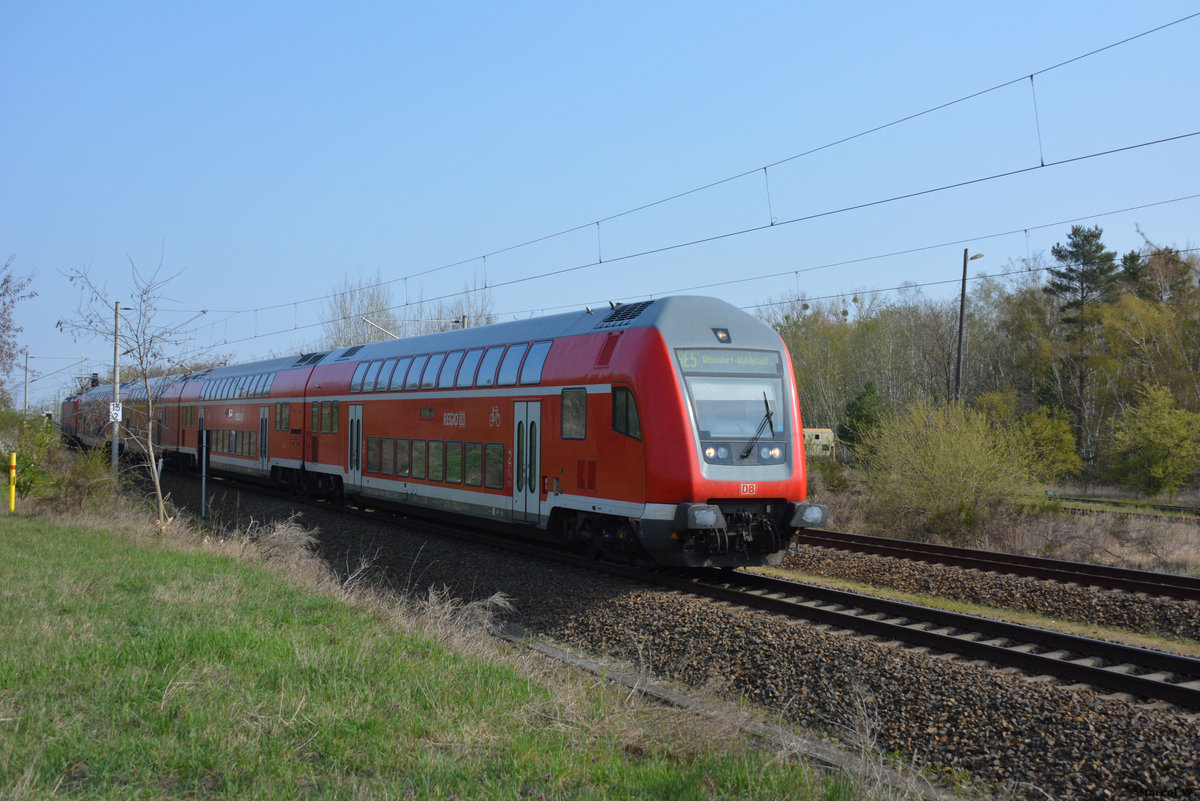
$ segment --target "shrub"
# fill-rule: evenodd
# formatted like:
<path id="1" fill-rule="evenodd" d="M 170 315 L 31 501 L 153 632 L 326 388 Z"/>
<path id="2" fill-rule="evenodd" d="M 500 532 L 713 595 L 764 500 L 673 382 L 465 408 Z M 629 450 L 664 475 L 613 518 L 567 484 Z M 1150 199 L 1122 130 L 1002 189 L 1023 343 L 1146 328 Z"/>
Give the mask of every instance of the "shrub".
<path id="1" fill-rule="evenodd" d="M 995 425 L 982 413 L 955 402 L 936 405 L 926 401 L 917 401 L 902 411 L 884 418 L 864 442 L 865 478 L 872 517 L 892 528 L 898 524 L 918 539 L 937 538 L 963 544 L 977 539 L 984 526 L 1006 510 L 1018 507 L 1038 491 L 1028 450 L 1018 429 Z"/>
<path id="2" fill-rule="evenodd" d="M 1058 483 L 1069 476 L 1079 474 L 1084 466 L 1068 416 L 1062 410 L 1040 407 L 1021 419 L 1020 426 L 1031 455 L 1033 472 L 1039 480 L 1049 483 Z"/>
<path id="3" fill-rule="evenodd" d="M 1138 403 L 1127 411 L 1118 423 L 1113 441 L 1114 479 L 1152 495 L 1164 493 L 1173 495 L 1178 488 L 1186 483 L 1200 466 L 1200 415 L 1179 408 L 1171 391 L 1164 387 L 1144 385 Z"/>

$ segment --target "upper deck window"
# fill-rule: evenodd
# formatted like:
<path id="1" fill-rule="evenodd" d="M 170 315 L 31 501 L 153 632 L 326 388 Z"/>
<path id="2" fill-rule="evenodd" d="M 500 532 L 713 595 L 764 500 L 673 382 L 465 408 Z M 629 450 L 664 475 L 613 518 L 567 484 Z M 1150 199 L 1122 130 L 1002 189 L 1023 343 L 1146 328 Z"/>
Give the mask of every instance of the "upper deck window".
<path id="1" fill-rule="evenodd" d="M 408 377 L 404 385 L 405 390 L 415 390 L 420 388 L 420 381 L 422 372 L 429 358 L 426 354 L 414 358 L 412 365 L 408 373 Z"/>
<path id="2" fill-rule="evenodd" d="M 543 367 L 553 341 L 542 341 L 533 343 L 521 369 L 520 378 L 520 384 L 527 385 L 540 383 Z"/>
<path id="3" fill-rule="evenodd" d="M 404 387 L 404 380 L 409 367 L 412 361 L 412 357 L 404 357 L 399 360 L 393 373 L 390 381 L 389 388 L 392 391 L 401 391 Z"/>
<path id="4" fill-rule="evenodd" d="M 366 373 L 370 365 L 367 361 L 358 364 L 351 380 L 349 388 L 349 392 L 361 392 Z"/>
<path id="5" fill-rule="evenodd" d="M 431 389 L 435 387 L 436 378 L 439 370 L 445 358 L 446 354 L 436 354 L 431 357 L 423 372 L 420 385 L 420 389 Z"/>
<path id="6" fill-rule="evenodd" d="M 397 360 L 393 358 L 385 361 L 374 385 L 374 391 L 378 392 L 387 390 L 389 385 L 389 380 Z"/>
<path id="7" fill-rule="evenodd" d="M 366 392 L 370 392 L 374 390 L 375 383 L 378 378 L 382 365 L 382 361 L 373 361 L 370 365 L 363 379 L 362 391 Z"/>
<path id="8" fill-rule="evenodd" d="M 501 363 L 497 379 L 497 386 L 511 386 L 516 384 L 521 361 L 528 347 L 526 343 L 510 345 Z"/>
<path id="9" fill-rule="evenodd" d="M 456 387 L 461 388 L 467 388 L 471 387 L 474 380 L 476 369 L 479 364 L 484 351 L 481 347 L 468 351 L 466 354 L 457 376 Z"/>
<path id="10" fill-rule="evenodd" d="M 489 387 L 494 385 L 497 367 L 504 352 L 504 346 L 494 346 L 488 348 L 482 359 L 476 380 L 476 387 Z"/>
<path id="11" fill-rule="evenodd" d="M 441 389 L 453 388 L 456 374 L 464 354 L 462 350 L 449 353 L 447 357 L 438 381 L 438 388 Z"/>

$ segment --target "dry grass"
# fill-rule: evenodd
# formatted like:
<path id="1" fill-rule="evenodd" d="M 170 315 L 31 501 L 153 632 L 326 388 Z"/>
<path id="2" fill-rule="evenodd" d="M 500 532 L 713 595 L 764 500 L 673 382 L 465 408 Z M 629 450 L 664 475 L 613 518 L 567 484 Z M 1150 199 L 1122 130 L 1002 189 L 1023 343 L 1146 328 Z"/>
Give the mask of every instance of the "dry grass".
<path id="1" fill-rule="evenodd" d="M 998 551 L 1161 572 L 1200 576 L 1200 521 L 1184 518 L 1177 519 L 1135 514 L 1077 514 L 1066 512 L 1039 499 L 1038 503 L 1023 505 L 1015 503 L 1003 514 L 988 522 L 967 545 Z M 814 470 L 810 475 L 810 498 L 830 506 L 830 527 L 843 531 L 903 538 L 906 533 L 869 516 L 870 503 L 852 476 L 847 489 L 834 493 L 823 487 L 819 476 Z M 1179 494 L 1176 501 L 1183 504 L 1200 503 L 1200 491 L 1190 490 Z M 1103 494 L 1116 498 L 1130 496 L 1127 490 L 1124 495 L 1106 490 Z"/>

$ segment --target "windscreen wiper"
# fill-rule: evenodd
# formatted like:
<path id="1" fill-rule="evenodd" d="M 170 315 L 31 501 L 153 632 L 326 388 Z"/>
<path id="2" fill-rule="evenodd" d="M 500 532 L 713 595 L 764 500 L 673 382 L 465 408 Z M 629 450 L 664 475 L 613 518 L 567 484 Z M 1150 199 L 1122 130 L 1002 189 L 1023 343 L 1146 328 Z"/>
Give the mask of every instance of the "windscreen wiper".
<path id="1" fill-rule="evenodd" d="M 740 454 L 740 459 L 746 459 L 761 436 L 765 428 L 769 428 L 772 439 L 775 435 L 773 425 L 773 413 L 770 407 L 765 391 L 764 390 L 763 396 L 765 411 L 764 416 L 755 433 L 744 449 Z"/>

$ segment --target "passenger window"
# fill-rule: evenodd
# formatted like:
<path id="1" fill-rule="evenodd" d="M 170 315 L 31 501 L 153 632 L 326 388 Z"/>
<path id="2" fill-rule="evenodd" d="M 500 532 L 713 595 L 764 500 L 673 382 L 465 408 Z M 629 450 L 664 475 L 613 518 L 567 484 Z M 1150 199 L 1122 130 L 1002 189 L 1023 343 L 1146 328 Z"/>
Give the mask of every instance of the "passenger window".
<path id="1" fill-rule="evenodd" d="M 445 354 L 436 354 L 431 357 L 422 374 L 420 389 L 431 389 L 435 387 L 438 371 L 442 364 L 445 358 Z"/>
<path id="2" fill-rule="evenodd" d="M 444 459 L 444 443 L 441 441 L 430 441 L 428 444 L 428 479 L 432 481 L 443 481 Z"/>
<path id="3" fill-rule="evenodd" d="M 380 472 L 384 475 L 392 475 L 394 471 L 395 441 L 391 438 L 383 438 L 381 444 L 381 459 Z"/>
<path id="4" fill-rule="evenodd" d="M 366 373 L 370 365 L 367 361 L 358 364 L 350 383 L 349 391 L 353 393 L 362 391 L 363 384 Z"/>
<path id="5" fill-rule="evenodd" d="M 471 350 L 467 352 L 458 374 L 456 386 L 460 388 L 467 388 L 472 386 L 475 373 L 483 353 L 483 348 Z"/>
<path id="6" fill-rule="evenodd" d="M 391 375 L 396 363 L 396 359 L 388 359 L 383 364 L 377 380 L 374 385 L 374 391 L 378 392 L 387 390 Z"/>
<path id="7" fill-rule="evenodd" d="M 399 391 L 403 389 L 405 376 L 412 361 L 412 357 L 404 357 L 398 362 L 390 382 L 389 387 L 390 391 Z"/>
<path id="8" fill-rule="evenodd" d="M 493 386 L 495 381 L 496 370 L 504 351 L 504 346 L 495 346 L 488 349 L 483 357 L 478 373 L 475 386 L 480 387 L 486 387 Z"/>
<path id="9" fill-rule="evenodd" d="M 379 437 L 367 437 L 366 460 L 366 471 L 370 473 L 379 473 L 381 464 L 381 443 Z"/>
<path id="10" fill-rule="evenodd" d="M 552 345 L 551 341 L 534 342 L 530 348 L 529 353 L 521 370 L 520 381 L 522 385 L 540 384 L 543 366 Z"/>
<path id="11" fill-rule="evenodd" d="M 408 439 L 396 439 L 396 475 L 399 477 L 408 477 L 410 470 L 410 451 Z"/>
<path id="12" fill-rule="evenodd" d="M 516 384 L 517 380 L 519 367 L 528 345 L 523 343 L 510 345 L 501 363 L 497 381 L 497 386 L 511 386 Z"/>
<path id="13" fill-rule="evenodd" d="M 438 389 L 447 389 L 454 387 L 454 382 L 458 368 L 462 360 L 463 354 L 462 350 L 448 354 L 440 376 L 438 382 Z"/>
<path id="14" fill-rule="evenodd" d="M 375 383 L 382 367 L 382 361 L 376 361 L 371 363 L 369 368 L 363 380 L 362 391 L 366 392 L 370 392 L 374 390 Z"/>
<path id="15" fill-rule="evenodd" d="M 426 354 L 418 357 L 414 358 L 413 362 L 404 385 L 405 390 L 415 390 L 420 388 L 420 380 L 423 369 L 429 357 Z"/>
<path id="16" fill-rule="evenodd" d="M 422 479 L 426 478 L 426 440 L 414 439 L 412 442 L 411 466 L 413 478 Z"/>
<path id="17" fill-rule="evenodd" d="M 445 459 L 446 473 L 446 482 L 458 484 L 462 482 L 463 454 L 462 447 L 462 443 L 457 441 L 450 441 L 446 443 Z"/>
<path id="18" fill-rule="evenodd" d="M 321 422 L 320 429 L 322 433 L 332 433 L 332 402 L 326 401 L 321 402 Z"/>
<path id="19" fill-rule="evenodd" d="M 617 387 L 613 391 L 613 428 L 618 432 L 640 440 L 641 436 L 640 424 L 634 399 L 630 389 Z"/>
<path id="20" fill-rule="evenodd" d="M 586 389 L 563 389 L 562 394 L 562 439 L 584 439 L 586 435 L 587 397 Z"/>
<path id="21" fill-rule="evenodd" d="M 488 443 L 485 448 L 485 485 L 489 488 L 503 489 L 504 485 L 504 446 L 500 443 Z"/>
<path id="22" fill-rule="evenodd" d="M 482 443 L 467 443 L 465 454 L 465 483 L 470 486 L 478 486 L 482 485 L 483 463 L 483 448 Z"/>

